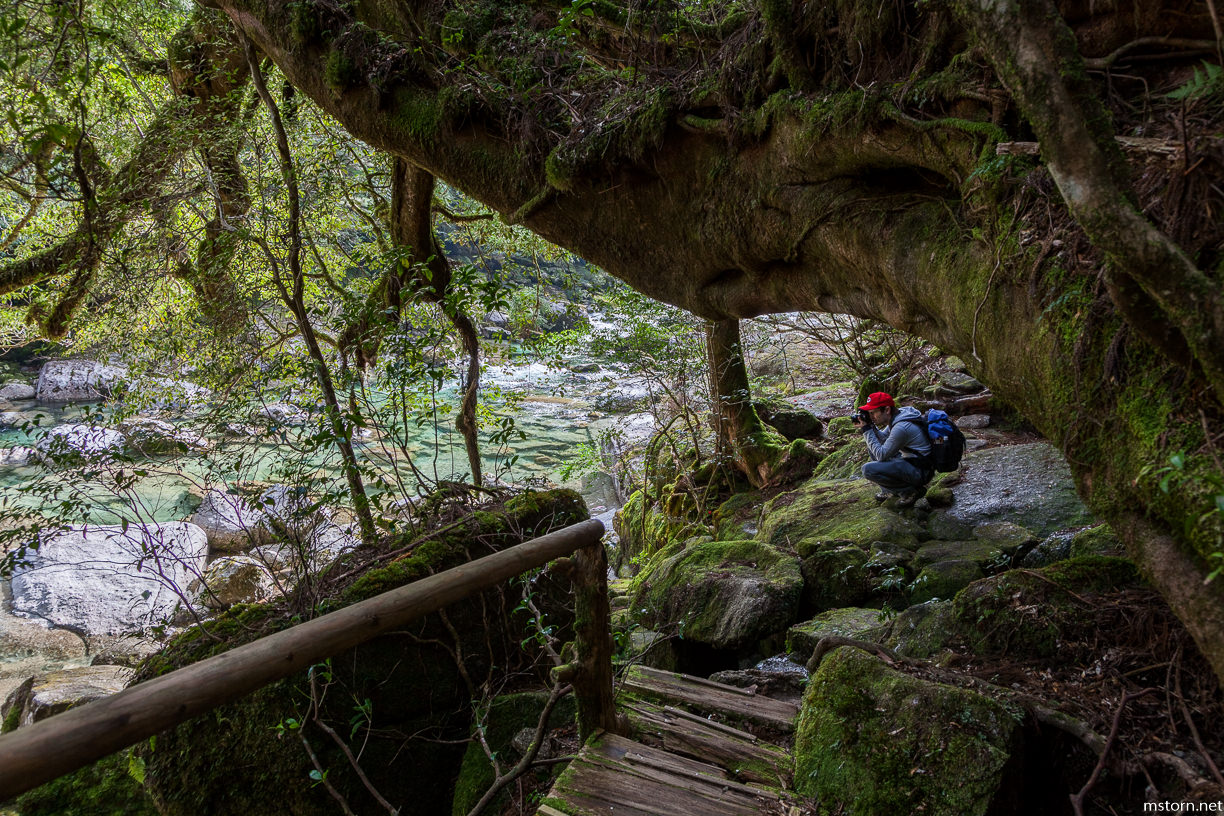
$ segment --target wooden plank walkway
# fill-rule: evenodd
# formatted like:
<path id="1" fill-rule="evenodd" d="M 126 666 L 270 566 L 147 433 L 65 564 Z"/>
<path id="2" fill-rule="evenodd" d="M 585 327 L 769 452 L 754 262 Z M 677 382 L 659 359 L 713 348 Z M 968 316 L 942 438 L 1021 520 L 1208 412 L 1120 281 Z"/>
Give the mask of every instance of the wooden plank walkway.
<path id="1" fill-rule="evenodd" d="M 633 666 L 622 681 L 618 709 L 632 726 L 633 739 L 605 733 L 592 737 L 557 780 L 536 816 L 756 816 L 760 814 L 799 816 L 805 811 L 791 794 L 794 761 L 786 747 L 773 744 L 768 737 L 787 742 L 799 710 L 795 705 L 701 678 Z"/>

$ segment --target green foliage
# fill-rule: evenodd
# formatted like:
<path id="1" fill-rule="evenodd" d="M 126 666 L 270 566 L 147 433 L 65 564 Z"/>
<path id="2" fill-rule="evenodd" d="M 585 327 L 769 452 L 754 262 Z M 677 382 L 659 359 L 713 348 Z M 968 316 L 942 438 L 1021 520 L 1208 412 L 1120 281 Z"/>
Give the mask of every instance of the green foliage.
<path id="1" fill-rule="evenodd" d="M 128 749 L 106 757 L 90 765 L 26 793 L 15 800 L 16 811 L 22 816 L 157 816 L 158 811 L 142 787 L 141 770 L 144 764 Z"/>
<path id="2" fill-rule="evenodd" d="M 1189 101 L 1204 100 L 1219 96 L 1224 93 L 1224 67 L 1203 61 L 1201 70 L 1195 68 L 1191 79 L 1184 84 L 1166 95 L 1171 99 Z"/>

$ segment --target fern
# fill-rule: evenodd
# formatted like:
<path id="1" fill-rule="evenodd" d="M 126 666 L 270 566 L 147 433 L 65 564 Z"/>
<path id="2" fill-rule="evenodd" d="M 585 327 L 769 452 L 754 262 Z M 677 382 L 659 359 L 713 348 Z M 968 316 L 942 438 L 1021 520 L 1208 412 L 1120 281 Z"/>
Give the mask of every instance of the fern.
<path id="1" fill-rule="evenodd" d="M 1167 94 L 1168 98 L 1180 100 L 1193 100 L 1214 95 L 1224 90 L 1224 67 L 1203 61 L 1203 71 L 1196 68 L 1191 78 L 1186 84 Z"/>

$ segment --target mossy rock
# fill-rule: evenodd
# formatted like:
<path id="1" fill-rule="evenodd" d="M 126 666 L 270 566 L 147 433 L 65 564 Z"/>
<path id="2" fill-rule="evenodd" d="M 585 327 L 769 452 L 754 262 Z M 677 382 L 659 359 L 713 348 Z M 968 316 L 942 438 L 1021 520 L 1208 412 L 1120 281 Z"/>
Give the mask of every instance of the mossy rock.
<path id="1" fill-rule="evenodd" d="M 1124 554 L 1125 548 L 1108 524 L 1101 524 L 1081 531 L 1073 536 L 1070 543 L 1070 554 L 1072 558 L 1087 556 L 1120 556 Z"/>
<path id="2" fill-rule="evenodd" d="M 849 481 L 810 481 L 795 491 L 778 496 L 763 508 L 758 539 L 775 547 L 793 548 L 802 558 L 827 548 L 826 543 L 830 541 L 849 542 L 865 550 L 877 542 L 889 542 L 912 548 L 917 546 L 920 526 L 912 519 L 880 506 L 874 500 L 875 486 L 864 480 Z"/>
<path id="3" fill-rule="evenodd" d="M 921 603 L 935 599 L 951 599 L 961 590 L 983 577 L 985 572 L 977 561 L 969 559 L 951 559 L 932 563 L 921 571 L 910 586 L 909 595 L 911 603 Z"/>
<path id="4" fill-rule="evenodd" d="M 503 767 L 513 764 L 518 758 L 512 744 L 516 735 L 524 728 L 536 729 L 548 699 L 548 694 L 540 692 L 526 692 L 499 696 L 493 700 L 485 713 L 484 736 L 489 748 L 494 751 Z M 494 769 L 479 741 L 473 738 L 466 749 L 455 788 L 451 811 L 454 816 L 465 816 L 486 792 L 494 781 Z M 550 714 L 547 730 L 562 727 L 574 721 L 576 710 L 573 695 L 560 699 Z M 501 812 L 509 798 L 508 788 L 490 803 L 488 813 Z M 546 769 L 536 769 L 537 781 L 545 782 L 551 773 Z"/>
<path id="5" fill-rule="evenodd" d="M 873 585 L 867 565 L 869 561 L 868 553 L 851 543 L 846 542 L 815 553 L 801 561 L 801 570 L 804 582 L 804 601 L 811 608 L 825 610 L 857 605 L 867 600 L 872 594 Z"/>
<path id="6" fill-rule="evenodd" d="M 652 502 L 647 501 L 641 490 L 632 494 L 624 506 L 619 509 L 614 517 L 614 527 L 620 540 L 615 567 L 619 571 L 636 565 L 674 543 L 702 533 L 713 533 L 711 529 L 682 518 L 671 516 Z"/>
<path id="7" fill-rule="evenodd" d="M 886 635 L 883 640 L 884 645 L 903 655 L 918 658 L 927 658 L 940 652 L 955 636 L 958 623 L 952 600 L 940 600 L 914 604 L 896 615 L 889 625 Z"/>
<path id="8" fill-rule="evenodd" d="M 970 541 L 928 541 L 915 552 L 911 564 L 915 570 L 920 570 L 937 562 L 953 560 L 967 560 L 975 562 L 985 571 L 993 565 L 1007 564 L 1007 554 L 996 542 L 990 541 L 968 540 Z"/>
<path id="9" fill-rule="evenodd" d="M 437 813 L 449 811 L 469 729 L 471 701 L 451 650 L 462 654 L 469 677 L 521 671 L 532 656 L 521 644 L 526 640 L 527 622 L 512 611 L 518 600 L 515 592 L 493 590 L 447 607 L 447 625 L 434 614 L 337 656 L 312 672 L 328 687 L 318 716 L 346 735 L 355 716 L 359 732 L 352 738 L 363 745 L 362 767 L 379 793 L 408 813 Z M 164 816 L 294 813 L 303 816 L 335 813 L 336 802 L 324 788 L 309 782 L 314 766 L 298 735 L 305 734 L 332 784 L 359 814 L 381 810 L 336 744 L 307 720 L 310 682 L 305 673 L 273 684 L 162 734 L 136 751 L 147 767 L 146 782 Z M 586 506 L 574 491 L 556 490 L 518 496 L 496 511 L 478 511 L 434 532 L 384 543 L 387 551 L 406 550 L 407 555 L 362 575 L 326 604 L 334 609 L 587 518 Z M 267 606 L 235 607 L 208 625 L 207 635 L 198 626 L 182 634 L 140 668 L 138 678 L 147 679 L 290 626 L 295 622 L 284 610 Z M 404 739 L 405 734 L 429 733 L 433 740 Z M 558 626 L 571 626 L 561 610 L 555 610 Z"/>
<path id="10" fill-rule="evenodd" d="M 848 479 L 859 475 L 863 464 L 868 460 L 866 448 L 862 443 L 856 444 L 853 441 L 842 445 L 824 457 L 816 468 L 813 474 L 813 479 L 824 480 Z"/>
<path id="11" fill-rule="evenodd" d="M 670 549 L 653 561 L 638 577 L 632 608 L 647 627 L 719 649 L 739 649 L 786 629 L 797 617 L 803 584 L 797 559 L 754 540 L 706 541 Z"/>
<path id="12" fill-rule="evenodd" d="M 1007 654 L 1014 657 L 1050 658 L 1058 654 L 1062 640 L 1087 637 L 1095 625 L 1087 613 L 1091 609 L 1092 595 L 1136 585 L 1140 579 L 1133 563 L 1125 559 L 1096 556 L 1087 556 L 1061 562 L 1039 570 L 1015 570 L 972 583 L 955 597 L 954 607 L 958 630 L 975 653 L 982 654 Z"/>
<path id="13" fill-rule="evenodd" d="M 1021 722 L 1018 713 L 976 692 L 920 680 L 888 668 L 880 660 L 847 646 L 828 654 L 813 677 L 804 697 L 795 744 L 797 791 L 818 801 L 818 813 L 869 816 L 890 813 L 922 813 L 928 816 L 984 816 L 1011 787 L 1009 759 L 1021 746 Z"/>
<path id="14" fill-rule="evenodd" d="M 678 659 L 672 638 L 666 636 L 661 633 L 641 628 L 635 628 L 628 633 L 627 654 L 629 662 L 665 671 L 675 671 L 678 667 Z"/>
<path id="15" fill-rule="evenodd" d="M 133 774 L 139 775 L 142 769 L 139 762 L 133 763 L 130 749 L 125 749 L 23 794 L 12 803 L 19 816 L 157 816 L 158 812 L 153 803 Z"/>
<path id="16" fill-rule="evenodd" d="M 1006 521 L 995 521 L 981 524 L 974 528 L 972 532 L 973 538 L 983 542 L 987 542 L 996 546 L 1005 553 L 1010 556 L 1023 547 L 1031 546 L 1038 541 L 1038 537 L 1025 527 Z"/>
<path id="17" fill-rule="evenodd" d="M 759 492 L 751 491 L 735 494 L 718 506 L 711 519 L 714 529 L 714 538 L 718 540 L 735 540 L 744 538 L 755 534 L 759 512 L 759 508 L 763 501 Z"/>
<path id="18" fill-rule="evenodd" d="M 876 636 L 884 632 L 885 627 L 880 618 L 880 610 L 867 608 L 849 607 L 837 609 L 832 609 L 821 613 L 811 620 L 794 625 L 787 631 L 786 648 L 788 652 L 800 655 L 805 659 L 813 653 L 819 641 L 824 637 L 837 636 L 865 640 L 875 640 Z"/>

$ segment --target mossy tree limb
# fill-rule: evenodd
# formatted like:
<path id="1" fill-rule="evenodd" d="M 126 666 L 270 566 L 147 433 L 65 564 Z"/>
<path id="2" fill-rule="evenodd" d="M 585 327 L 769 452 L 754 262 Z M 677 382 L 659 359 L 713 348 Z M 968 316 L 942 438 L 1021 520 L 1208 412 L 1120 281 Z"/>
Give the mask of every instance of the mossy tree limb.
<path id="1" fill-rule="evenodd" d="M 1206 13 L 1173 14 L 1171 2 L 1101 11 L 1077 30 L 1062 25 L 1057 9 L 1042 3 L 1017 22 L 1017 42 L 1002 42 L 984 65 L 964 46 L 971 35 L 1010 34 L 993 16 L 1015 6 L 960 4 L 960 22 L 928 3 L 869 20 L 847 3 L 835 8 L 850 24 L 835 31 L 796 20 L 796 36 L 817 32 L 839 48 L 806 76 L 774 68 L 778 54 L 753 6 L 702 44 L 638 55 L 631 79 L 586 56 L 582 39 L 553 36 L 556 11 L 530 5 L 395 2 L 346 6 L 278 0 L 214 0 L 299 89 L 366 142 L 403 158 L 509 216 L 550 188 L 558 192 L 524 215 L 524 224 L 655 297 L 715 321 L 802 309 L 839 312 L 884 321 L 964 358 L 974 374 L 1060 446 L 1094 512 L 1111 521 L 1224 678 L 1224 631 L 1204 609 L 1224 610 L 1224 580 L 1203 586 L 1196 602 L 1181 591 L 1210 573 L 1221 547 L 1211 480 L 1222 476 L 1207 450 L 1224 428 L 1214 359 L 1220 242 L 1215 236 L 1195 248 L 1205 267 L 1196 272 L 1173 252 L 1168 226 L 1144 225 L 1124 199 L 1116 155 L 1076 156 L 1081 137 L 1102 148 L 1112 128 L 1095 115 L 1109 91 L 1080 74 L 1075 48 L 1095 58 L 1140 37 L 1154 14 L 1168 20 L 1170 36 L 1191 36 L 1211 25 Z M 1037 167 L 994 157 L 987 122 L 1011 140 L 1025 141 L 1036 128 L 1046 151 Z M 1037 250 L 1080 229 L 1109 259 L 1109 268 L 1087 269 L 1078 252 Z M 1186 453 L 1185 477 L 1160 492 L 1156 474 L 1178 450 Z M 687 115 L 728 122 L 727 134 L 679 126 Z M 1159 291 L 1162 257 L 1185 286 L 1182 292 Z M 1043 102 L 1037 84 L 1052 66 L 1068 70 Z M 1038 49 L 1023 66 L 1003 64 L 1021 40 Z M 1066 202 L 1042 192 L 1046 171 L 1059 184 Z M 912 127 L 950 118 L 981 127 Z M 1208 162 L 1196 170 L 1219 183 L 1220 170 Z M 1171 165 L 1159 171 L 1175 182 L 1186 169 Z M 1145 111 L 1161 101 L 1150 95 L 1130 108 Z M 1184 307 L 1194 296 L 1204 308 L 1199 316 Z M 1164 559 L 1164 541 L 1181 555 Z M 1129 525 L 1138 513 L 1151 527 Z"/>

